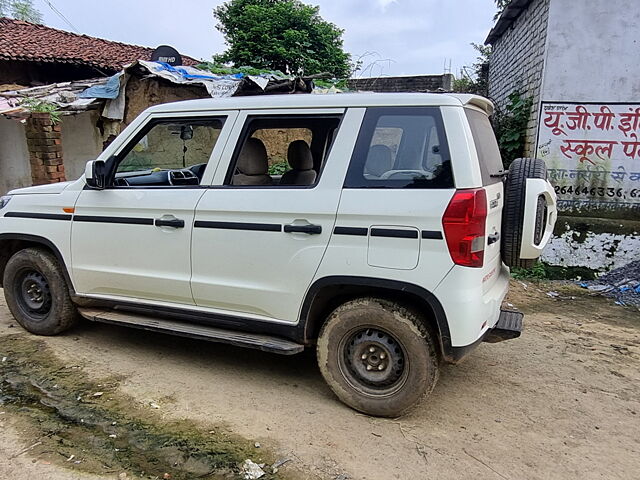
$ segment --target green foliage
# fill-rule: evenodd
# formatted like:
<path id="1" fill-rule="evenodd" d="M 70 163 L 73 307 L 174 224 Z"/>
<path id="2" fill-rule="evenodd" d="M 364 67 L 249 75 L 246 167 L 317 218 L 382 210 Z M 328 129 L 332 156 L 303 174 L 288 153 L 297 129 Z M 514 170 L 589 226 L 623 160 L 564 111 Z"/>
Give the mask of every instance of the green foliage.
<path id="1" fill-rule="evenodd" d="M 49 113 L 52 121 L 55 125 L 61 121 L 60 111 L 58 110 L 58 106 L 52 103 L 30 97 L 26 97 L 20 101 L 20 105 L 26 108 L 31 112 L 36 113 Z"/>
<path id="2" fill-rule="evenodd" d="M 548 276 L 546 266 L 544 263 L 537 261 L 532 268 L 528 269 L 515 267 L 511 268 L 511 274 L 513 278 L 521 280 L 525 279 L 532 280 L 543 280 L 548 279 Z"/>
<path id="3" fill-rule="evenodd" d="M 586 267 L 569 267 L 555 266 L 539 261 L 537 261 L 532 268 L 528 269 L 519 268 L 515 267 L 511 268 L 511 274 L 513 278 L 520 280 L 532 280 L 536 281 L 549 280 L 593 280 L 597 278 L 596 271 Z"/>
<path id="4" fill-rule="evenodd" d="M 9 16 L 15 19 L 35 23 L 41 24 L 43 19 L 42 15 L 38 9 L 34 7 L 32 0 L 0 0 L 0 16 Z"/>
<path id="5" fill-rule="evenodd" d="M 491 53 L 491 46 L 487 46 L 474 43 L 470 43 L 479 54 L 475 63 L 468 67 L 462 67 L 460 74 L 460 78 L 454 80 L 453 87 L 454 92 L 461 93 L 470 93 L 488 97 L 488 72 Z"/>
<path id="6" fill-rule="evenodd" d="M 197 68 L 213 73 L 213 74 L 222 76 L 227 75 L 234 75 L 240 73 L 246 75 L 258 76 L 264 74 L 270 74 L 283 77 L 287 76 L 283 72 L 267 69 L 263 69 L 245 66 L 236 68 L 227 66 L 216 62 L 205 62 L 197 65 Z"/>
<path id="7" fill-rule="evenodd" d="M 514 91 L 508 96 L 509 102 L 506 107 L 506 112 L 497 110 L 493 117 L 493 125 L 496 133 L 505 169 L 509 166 L 513 160 L 523 156 L 525 147 L 527 126 L 530 118 L 531 109 L 533 101 L 532 97 L 523 98 L 518 91 Z"/>
<path id="8" fill-rule="evenodd" d="M 335 25 L 322 19 L 319 13 L 319 7 L 306 5 L 299 0 L 230 0 L 214 9 L 214 16 L 219 22 L 217 27 L 222 33 L 229 48 L 223 53 L 214 57 L 215 62 L 237 67 L 246 65 L 260 69 L 277 70 L 296 75 L 312 75 L 326 72 L 337 78 L 347 77 L 350 72 L 350 55 L 343 50 L 342 30 Z"/>
<path id="9" fill-rule="evenodd" d="M 496 21 L 501 15 L 506 7 L 510 4 L 512 0 L 495 0 L 496 6 L 498 10 L 494 16 L 494 21 Z"/>
<path id="10" fill-rule="evenodd" d="M 284 161 L 279 161 L 269 165 L 269 167 L 268 171 L 269 175 L 282 175 L 288 171 L 292 169 L 291 168 L 288 162 L 283 160 Z"/>

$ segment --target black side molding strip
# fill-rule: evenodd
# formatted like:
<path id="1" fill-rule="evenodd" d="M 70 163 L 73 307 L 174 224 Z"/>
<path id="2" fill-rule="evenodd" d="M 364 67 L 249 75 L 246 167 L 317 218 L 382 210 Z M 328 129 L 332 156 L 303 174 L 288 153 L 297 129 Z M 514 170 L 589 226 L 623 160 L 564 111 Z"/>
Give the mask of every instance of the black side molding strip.
<path id="1" fill-rule="evenodd" d="M 423 230 L 421 233 L 422 238 L 425 239 L 443 239 L 443 235 L 442 232 L 438 231 L 431 231 Z"/>
<path id="2" fill-rule="evenodd" d="M 34 213 L 26 212 L 8 212 L 4 214 L 4 217 L 13 218 L 22 218 L 37 219 L 56 220 L 71 221 L 72 215 L 62 214 Z"/>
<path id="3" fill-rule="evenodd" d="M 195 221 L 194 226 L 196 228 L 224 229 L 237 230 L 261 231 L 282 232 L 282 225 L 278 224 L 255 223 L 233 222 L 205 221 Z"/>
<path id="4" fill-rule="evenodd" d="M 358 227 L 348 227 L 336 226 L 333 233 L 339 235 L 367 236 L 368 232 L 368 228 Z"/>
<path id="5" fill-rule="evenodd" d="M 418 239 L 418 232 L 414 230 L 395 229 L 377 228 L 371 228 L 371 236 L 374 237 L 404 238 L 414 239 Z"/>
<path id="6" fill-rule="evenodd" d="M 76 215 L 72 218 L 74 222 L 84 222 L 101 223 L 120 224 L 143 225 L 154 225 L 154 219 L 150 218 L 122 217 L 93 216 Z"/>

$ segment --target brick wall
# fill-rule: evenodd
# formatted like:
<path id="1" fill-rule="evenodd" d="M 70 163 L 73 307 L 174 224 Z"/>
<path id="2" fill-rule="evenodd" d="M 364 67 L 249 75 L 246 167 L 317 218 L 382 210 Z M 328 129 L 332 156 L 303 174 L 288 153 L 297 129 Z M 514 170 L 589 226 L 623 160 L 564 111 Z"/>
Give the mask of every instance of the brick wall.
<path id="1" fill-rule="evenodd" d="M 27 119 L 25 127 L 31 170 L 33 185 L 38 185 L 66 181 L 65 174 L 61 141 L 61 124 L 54 125 L 49 115 L 41 113 L 34 113 Z"/>
<path id="2" fill-rule="evenodd" d="M 535 146 L 539 103 L 544 66 L 549 6 L 550 0 L 533 0 L 526 9 L 520 14 L 500 37 L 493 41 L 493 51 L 490 63 L 489 74 L 489 95 L 499 109 L 504 109 L 508 101 L 509 94 L 516 90 L 524 97 L 533 96 L 533 105 L 526 135 L 526 144 L 525 155 L 535 157 Z"/>
<path id="3" fill-rule="evenodd" d="M 431 92 L 440 90 L 451 91 L 453 86 L 453 74 L 444 74 L 442 75 L 427 75 L 384 77 L 356 78 L 348 80 L 348 87 L 353 90 L 381 92 Z"/>

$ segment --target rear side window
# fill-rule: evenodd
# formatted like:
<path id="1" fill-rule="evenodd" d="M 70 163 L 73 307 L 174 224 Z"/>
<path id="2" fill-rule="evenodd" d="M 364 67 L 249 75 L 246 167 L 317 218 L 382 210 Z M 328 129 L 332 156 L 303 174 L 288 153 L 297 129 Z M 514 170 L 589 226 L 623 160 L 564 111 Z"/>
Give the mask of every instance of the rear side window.
<path id="1" fill-rule="evenodd" d="M 465 109 L 466 115 L 470 125 L 475 145 L 479 159 L 483 185 L 489 185 L 495 183 L 501 182 L 502 178 L 499 174 L 503 169 L 503 165 L 497 141 L 488 117 L 483 113 L 470 109 Z"/>
<path id="2" fill-rule="evenodd" d="M 449 154 L 440 111 L 437 107 L 383 107 L 367 109 L 351 160 L 344 188 L 452 188 L 454 185 Z"/>

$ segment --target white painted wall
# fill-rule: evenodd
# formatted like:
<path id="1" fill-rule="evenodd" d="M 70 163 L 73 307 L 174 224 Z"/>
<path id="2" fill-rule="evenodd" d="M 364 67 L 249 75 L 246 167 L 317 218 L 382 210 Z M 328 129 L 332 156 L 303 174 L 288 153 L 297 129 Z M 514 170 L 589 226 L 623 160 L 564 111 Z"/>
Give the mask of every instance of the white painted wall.
<path id="1" fill-rule="evenodd" d="M 637 60 L 640 49 L 640 0 L 551 0 L 547 33 L 547 49 L 542 98 L 545 102 L 598 102 L 605 103 L 616 102 L 631 103 L 640 101 L 640 64 Z"/>
<path id="2" fill-rule="evenodd" d="M 26 142 L 25 131 L 24 126 L 19 121 L 7 119 L 3 117 L 0 120 L 0 195 L 1 195 L 15 188 L 19 188 L 32 185 L 31 173 L 28 150 Z"/>
<path id="3" fill-rule="evenodd" d="M 95 160 L 102 150 L 102 142 L 99 131 L 96 127 L 96 123 L 99 117 L 98 111 L 88 111 L 76 115 L 62 116 L 62 141 L 65 172 L 67 180 L 74 180 L 80 177 L 85 171 L 86 162 L 90 160 Z"/>

